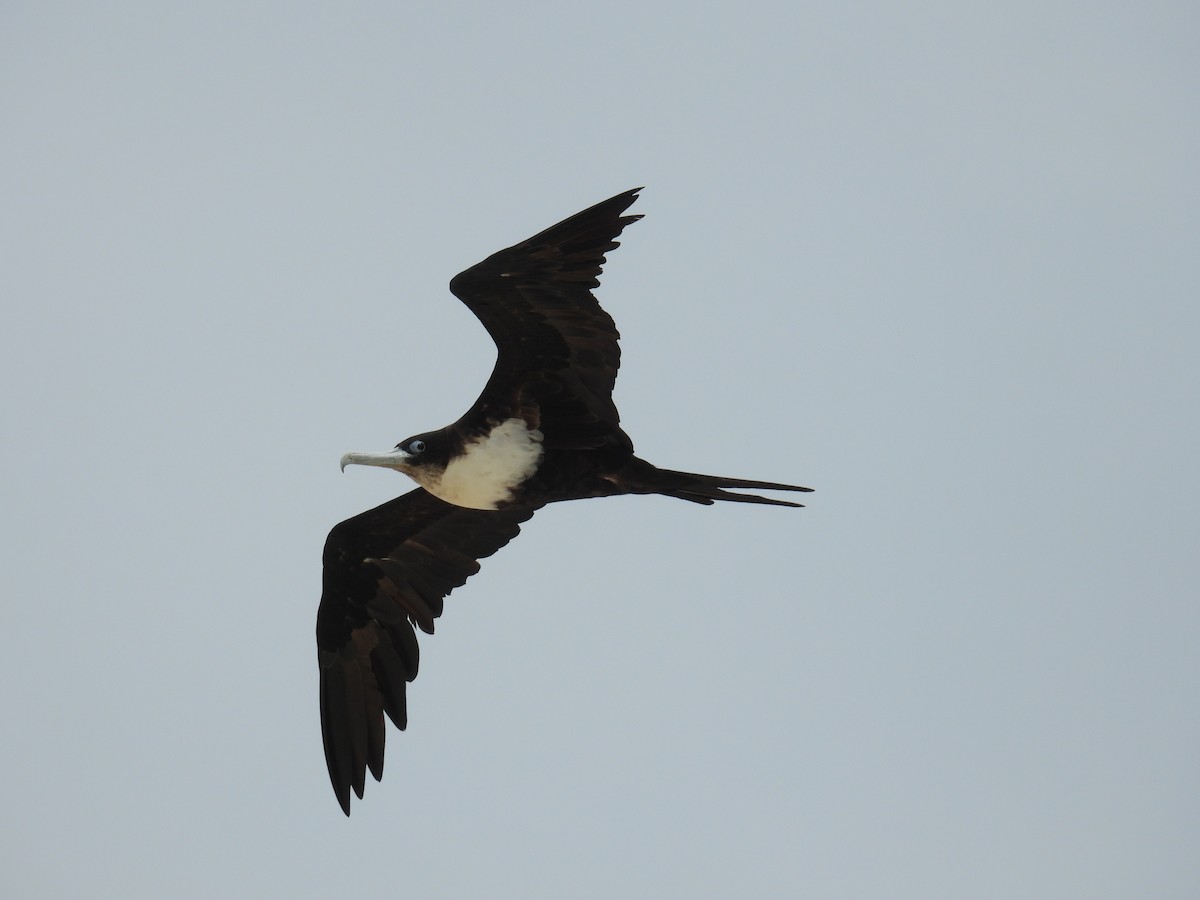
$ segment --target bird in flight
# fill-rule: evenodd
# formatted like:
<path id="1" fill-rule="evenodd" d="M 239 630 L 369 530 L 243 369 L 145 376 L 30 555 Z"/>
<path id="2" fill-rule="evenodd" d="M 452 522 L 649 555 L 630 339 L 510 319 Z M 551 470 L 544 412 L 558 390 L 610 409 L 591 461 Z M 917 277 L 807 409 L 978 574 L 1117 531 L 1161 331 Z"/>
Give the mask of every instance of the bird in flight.
<path id="1" fill-rule="evenodd" d="M 418 645 L 413 626 L 432 634 L 445 597 L 479 570 L 479 561 L 506 545 L 535 511 L 552 502 L 628 494 L 660 494 L 711 506 L 717 500 L 796 507 L 800 504 L 729 489 L 808 491 L 806 487 L 661 469 L 637 457 L 611 397 L 620 361 L 617 328 L 593 296 L 606 254 L 618 246 L 617 236 L 641 215 L 625 215 L 641 188 L 614 196 L 474 265 L 451 280 L 449 289 L 476 315 L 493 339 L 499 352 L 492 374 L 472 407 L 453 424 L 404 439 L 388 452 L 345 454 L 340 463 L 387 467 L 408 475 L 420 487 L 333 527 L 323 552 L 323 586 L 316 627 L 320 675 L 320 716 L 328 773 L 341 808 L 349 816 L 351 788 L 362 799 L 367 769 L 379 781 L 384 766 L 385 714 L 401 731 L 407 726 L 406 686 L 418 673 Z"/>

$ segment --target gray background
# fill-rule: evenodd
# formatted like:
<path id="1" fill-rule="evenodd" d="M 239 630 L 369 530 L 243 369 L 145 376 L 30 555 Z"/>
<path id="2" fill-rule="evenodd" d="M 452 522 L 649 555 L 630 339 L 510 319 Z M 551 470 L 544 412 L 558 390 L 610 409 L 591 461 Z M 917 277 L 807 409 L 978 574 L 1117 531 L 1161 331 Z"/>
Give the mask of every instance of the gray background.
<path id="1" fill-rule="evenodd" d="M 821 897 L 825 898 L 1194 897 L 1200 894 L 1197 557 L 1198 27 L 1192 3 L 1022 3 L 632 4 L 67 4 L 7 2 L 0 17 L 4 440 L 0 872 L 11 897 Z M 409 733 L 390 732 L 386 778 L 344 820 L 327 783 L 319 738 L 313 629 L 322 541 L 333 523 L 410 488 L 391 472 L 336 468 L 343 450 L 379 448 L 455 419 L 475 397 L 494 359 L 488 336 L 444 288 L 455 272 L 593 202 L 647 184 L 599 295 L 626 337 L 617 400 L 642 456 L 672 467 L 814 485 L 809 509 L 705 508 L 654 497 L 549 508 L 448 603 L 411 695 Z"/>

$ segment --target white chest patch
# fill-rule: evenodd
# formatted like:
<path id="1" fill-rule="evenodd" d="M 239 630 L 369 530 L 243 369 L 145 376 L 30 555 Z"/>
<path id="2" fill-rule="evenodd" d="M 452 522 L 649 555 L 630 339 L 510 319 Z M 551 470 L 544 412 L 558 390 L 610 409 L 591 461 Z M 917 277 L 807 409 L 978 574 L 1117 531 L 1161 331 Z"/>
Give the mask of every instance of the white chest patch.
<path id="1" fill-rule="evenodd" d="M 437 484 L 425 486 L 437 497 L 455 505 L 475 509 L 495 509 L 501 503 L 512 499 L 514 490 L 534 473 L 543 455 L 543 434 L 535 429 L 530 429 L 522 419 L 510 418 L 501 423 L 485 437 L 465 446 L 463 454 L 450 461 Z"/>

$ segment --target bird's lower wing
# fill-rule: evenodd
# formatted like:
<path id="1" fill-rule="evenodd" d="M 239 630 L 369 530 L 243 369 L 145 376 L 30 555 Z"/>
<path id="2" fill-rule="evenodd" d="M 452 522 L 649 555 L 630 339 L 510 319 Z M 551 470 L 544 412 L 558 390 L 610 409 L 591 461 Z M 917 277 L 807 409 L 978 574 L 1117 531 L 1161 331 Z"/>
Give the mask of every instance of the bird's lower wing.
<path id="1" fill-rule="evenodd" d="M 349 815 L 351 788 L 361 800 L 368 768 L 377 780 L 382 776 L 385 740 L 384 713 L 401 729 L 406 728 L 406 685 L 418 674 L 419 650 L 413 624 L 431 634 L 445 597 L 479 569 L 479 561 L 506 545 L 533 514 L 533 509 L 475 510 L 452 506 L 420 488 L 339 524 L 328 535 L 324 553 L 323 590 L 317 621 L 322 734 L 330 780 L 343 810 Z"/>

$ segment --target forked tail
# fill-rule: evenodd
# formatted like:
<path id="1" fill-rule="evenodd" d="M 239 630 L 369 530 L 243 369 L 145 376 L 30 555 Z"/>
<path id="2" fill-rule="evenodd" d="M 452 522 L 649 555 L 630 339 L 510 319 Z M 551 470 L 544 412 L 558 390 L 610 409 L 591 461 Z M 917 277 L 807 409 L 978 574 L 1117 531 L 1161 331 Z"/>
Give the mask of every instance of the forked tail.
<path id="1" fill-rule="evenodd" d="M 803 507 L 801 503 L 776 499 L 750 494 L 733 493 L 725 488 L 736 488 L 804 492 L 811 492 L 812 488 L 763 481 L 729 478 L 668 470 L 657 469 L 659 483 L 656 492 L 692 502 L 709 505 L 718 500 L 795 507 Z"/>

